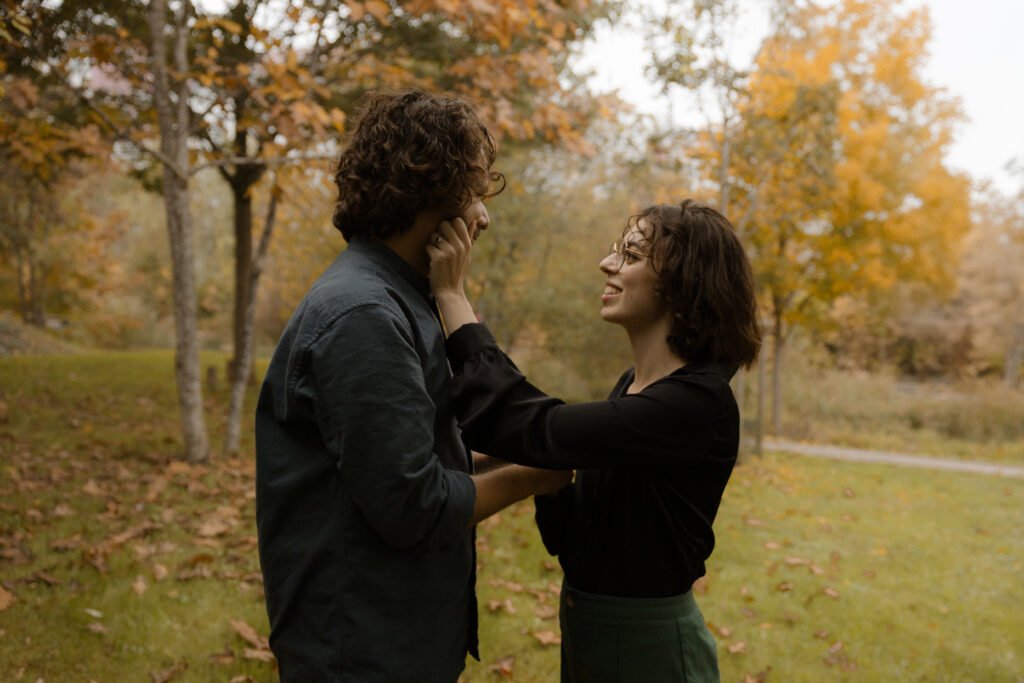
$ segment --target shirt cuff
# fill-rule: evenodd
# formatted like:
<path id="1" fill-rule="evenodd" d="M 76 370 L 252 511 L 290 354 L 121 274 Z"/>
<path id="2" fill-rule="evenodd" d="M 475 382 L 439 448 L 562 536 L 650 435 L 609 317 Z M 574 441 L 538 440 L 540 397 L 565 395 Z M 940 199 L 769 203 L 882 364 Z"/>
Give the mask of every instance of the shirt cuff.
<path id="1" fill-rule="evenodd" d="M 476 487 L 470 475 L 461 471 L 445 469 L 445 477 L 448 488 L 446 503 L 443 512 L 427 542 L 427 549 L 432 550 L 440 550 L 456 547 L 466 536 L 473 513 L 476 496 Z"/>
<path id="2" fill-rule="evenodd" d="M 449 362 L 454 373 L 460 372 L 466 361 L 472 356 L 487 348 L 498 348 L 497 343 L 484 323 L 466 323 L 450 334 L 446 342 L 446 348 Z"/>

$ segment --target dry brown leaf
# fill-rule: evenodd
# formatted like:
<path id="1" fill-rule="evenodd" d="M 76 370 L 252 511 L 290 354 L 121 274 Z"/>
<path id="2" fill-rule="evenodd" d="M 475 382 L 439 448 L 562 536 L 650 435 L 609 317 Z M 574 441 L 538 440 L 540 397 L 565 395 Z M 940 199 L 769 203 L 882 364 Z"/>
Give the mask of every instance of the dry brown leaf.
<path id="1" fill-rule="evenodd" d="M 788 557 L 785 559 L 785 563 L 790 566 L 800 566 L 809 564 L 808 560 L 803 558 L 793 556 L 795 557 Z"/>
<path id="2" fill-rule="evenodd" d="M 152 567 L 153 576 L 156 581 L 162 581 L 168 576 L 169 572 L 166 566 L 158 563 L 155 563 Z"/>
<path id="3" fill-rule="evenodd" d="M 62 518 L 71 516 L 75 514 L 73 509 L 65 503 L 60 503 L 55 507 L 51 513 L 53 516 Z"/>
<path id="4" fill-rule="evenodd" d="M 755 527 L 759 527 L 764 526 L 764 522 L 760 519 L 755 517 L 743 517 L 743 522 L 749 526 Z"/>
<path id="5" fill-rule="evenodd" d="M 818 630 L 814 632 L 814 637 L 818 639 L 827 639 L 829 636 L 829 632 L 825 630 Z"/>
<path id="6" fill-rule="evenodd" d="M 729 627 L 725 626 L 721 626 L 716 629 L 718 633 L 722 638 L 726 638 L 731 637 L 732 631 Z"/>
<path id="7" fill-rule="evenodd" d="M 137 595 L 141 596 L 145 593 L 148 588 L 148 584 L 145 578 L 141 575 L 137 575 L 132 584 L 132 589 Z"/>
<path id="8" fill-rule="evenodd" d="M 34 581 L 38 581 L 46 584 L 52 586 L 60 585 L 62 583 L 60 580 L 53 576 L 44 572 L 38 571 L 33 574 L 31 578 Z"/>
<path id="9" fill-rule="evenodd" d="M 243 653 L 243 657 L 247 659 L 271 663 L 275 662 L 275 658 L 272 652 L 268 649 L 262 649 L 246 648 Z"/>
<path id="10" fill-rule="evenodd" d="M 0 611 L 6 610 L 12 603 L 16 600 L 14 595 L 8 591 L 2 586 L 0 586 Z"/>
<path id="11" fill-rule="evenodd" d="M 82 492 L 92 496 L 102 496 L 104 492 L 102 488 L 97 483 L 94 479 L 89 479 L 82 488 Z"/>
<path id="12" fill-rule="evenodd" d="M 829 597 L 835 599 L 839 599 L 839 593 L 834 589 L 830 587 L 825 587 L 822 592 Z"/>
<path id="13" fill-rule="evenodd" d="M 208 657 L 210 661 L 217 664 L 226 665 L 231 664 L 235 662 L 235 656 L 230 647 L 225 647 L 225 649 L 221 652 L 210 654 Z"/>
<path id="14" fill-rule="evenodd" d="M 512 678 L 515 659 L 515 655 L 510 655 L 496 660 L 492 665 L 488 667 L 489 671 L 497 673 L 505 678 Z"/>
<path id="15" fill-rule="evenodd" d="M 208 518 L 201 523 L 197 529 L 197 534 L 202 537 L 209 538 L 221 535 L 229 531 L 231 527 L 225 521 L 215 518 Z"/>
<path id="16" fill-rule="evenodd" d="M 776 586 L 776 590 L 780 592 L 787 592 L 793 590 L 793 583 L 784 581 L 780 583 Z"/>
<path id="17" fill-rule="evenodd" d="M 738 641 L 727 646 L 728 652 L 732 654 L 740 654 L 746 651 L 746 645 L 745 641 Z"/>
<path id="18" fill-rule="evenodd" d="M 554 619 L 557 615 L 557 609 L 553 606 L 543 605 L 535 608 L 534 613 L 537 618 L 544 620 Z"/>
<path id="19" fill-rule="evenodd" d="M 763 544 L 763 548 L 770 550 L 777 550 L 781 548 L 781 546 L 778 542 L 768 541 Z"/>
<path id="20" fill-rule="evenodd" d="M 559 644 L 561 643 L 561 639 L 560 635 L 548 630 L 533 632 L 532 635 L 542 644 L 546 646 Z"/>
<path id="21" fill-rule="evenodd" d="M 98 622 L 90 622 L 87 626 L 87 630 L 97 633 L 104 634 L 110 631 L 102 623 Z"/>
<path id="22" fill-rule="evenodd" d="M 233 619 L 228 622 L 239 636 L 258 649 L 269 649 L 269 645 L 267 639 L 259 635 L 255 629 L 242 619 Z"/>
<path id="23" fill-rule="evenodd" d="M 82 534 L 80 530 L 75 536 L 71 536 L 66 539 L 56 539 L 50 543 L 50 550 L 60 553 L 76 549 L 82 541 Z"/>
<path id="24" fill-rule="evenodd" d="M 174 663 L 170 668 L 155 672 L 149 672 L 153 683 L 168 683 L 188 668 L 188 663 L 184 660 Z"/>

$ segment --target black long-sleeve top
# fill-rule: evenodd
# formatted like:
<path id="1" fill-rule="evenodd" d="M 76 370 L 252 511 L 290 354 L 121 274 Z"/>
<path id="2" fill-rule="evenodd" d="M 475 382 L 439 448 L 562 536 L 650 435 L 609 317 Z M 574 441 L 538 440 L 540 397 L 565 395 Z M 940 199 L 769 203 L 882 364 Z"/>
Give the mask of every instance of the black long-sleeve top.
<path id="1" fill-rule="evenodd" d="M 704 563 L 714 548 L 713 522 L 738 453 L 739 411 L 728 383 L 737 368 L 714 364 L 688 364 L 636 393 L 626 394 L 635 374 L 630 369 L 621 377 L 607 400 L 570 405 L 547 395 L 529 383 L 497 345 L 485 325 L 473 324 L 461 327 L 448 338 L 447 349 L 454 374 L 452 404 L 465 440 L 474 449 L 515 463 L 551 469 L 578 469 L 574 484 L 555 496 L 536 497 L 537 521 L 545 546 L 560 562 L 570 586 L 591 593 L 627 597 L 663 597 L 685 593 L 705 571 Z"/>

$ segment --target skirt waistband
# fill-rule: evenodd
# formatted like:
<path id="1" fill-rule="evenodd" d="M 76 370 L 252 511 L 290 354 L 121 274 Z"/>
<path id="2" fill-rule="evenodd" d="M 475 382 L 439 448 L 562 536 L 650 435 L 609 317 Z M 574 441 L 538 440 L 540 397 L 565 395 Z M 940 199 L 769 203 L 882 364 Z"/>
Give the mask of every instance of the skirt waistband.
<path id="1" fill-rule="evenodd" d="M 621 619 L 652 619 L 685 617 L 699 612 L 692 590 L 679 595 L 656 598 L 633 598 L 594 594 L 581 591 L 563 583 L 562 590 L 562 600 L 566 608 L 600 618 L 605 617 Z"/>

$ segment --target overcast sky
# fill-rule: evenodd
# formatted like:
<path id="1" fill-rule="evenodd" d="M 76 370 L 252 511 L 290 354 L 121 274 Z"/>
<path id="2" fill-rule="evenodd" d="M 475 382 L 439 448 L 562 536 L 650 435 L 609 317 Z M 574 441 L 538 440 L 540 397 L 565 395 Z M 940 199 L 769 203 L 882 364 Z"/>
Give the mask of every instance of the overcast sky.
<path id="1" fill-rule="evenodd" d="M 912 0 L 912 6 L 924 5 L 929 8 L 933 25 L 931 56 L 925 71 L 926 78 L 934 85 L 943 87 L 959 97 L 969 121 L 962 126 L 948 157 L 951 166 L 964 170 L 976 179 L 991 178 L 1002 191 L 1015 192 L 1024 181 L 1009 174 L 1003 167 L 1013 157 L 1024 157 L 1024 17 L 1024 0 Z M 667 99 L 645 78 L 643 70 L 648 58 L 638 32 L 619 25 L 614 31 L 602 30 L 584 54 L 581 63 L 597 71 L 591 85 L 600 91 L 616 89 L 641 110 L 665 117 L 668 110 Z M 736 48 L 733 56 L 738 62 L 749 63 L 767 29 L 767 20 L 764 0 L 744 0 L 750 5 L 734 37 Z M 688 105 L 681 101 L 672 108 L 677 119 L 684 115 Z"/>

